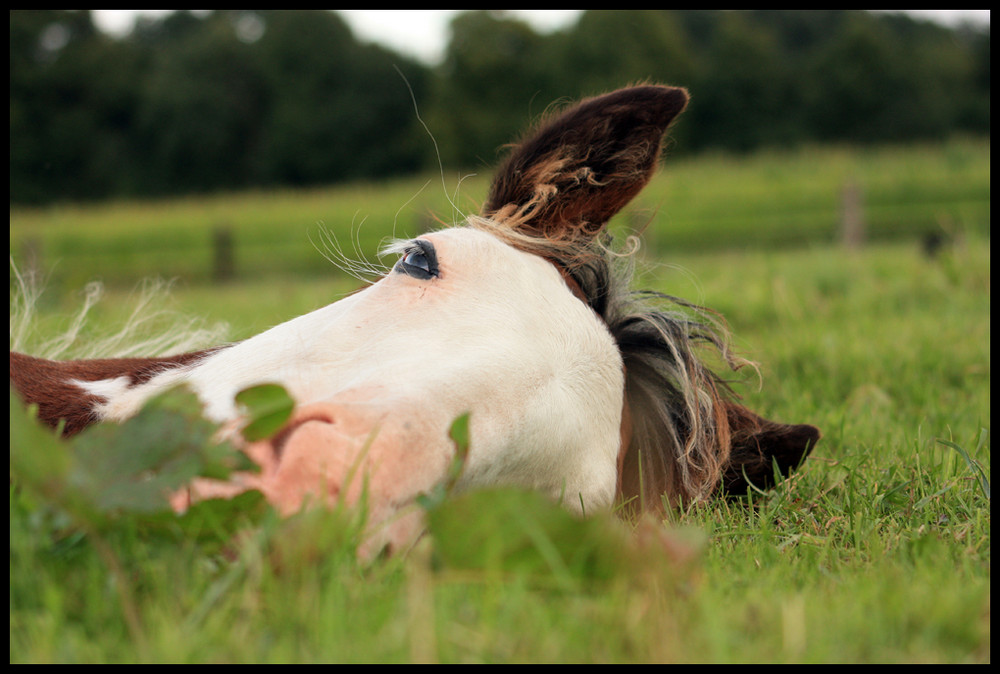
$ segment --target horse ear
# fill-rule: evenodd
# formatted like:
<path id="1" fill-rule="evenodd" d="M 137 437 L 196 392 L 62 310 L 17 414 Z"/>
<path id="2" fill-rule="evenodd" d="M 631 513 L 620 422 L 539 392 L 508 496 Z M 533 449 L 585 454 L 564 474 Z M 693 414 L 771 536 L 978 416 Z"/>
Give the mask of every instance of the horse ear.
<path id="1" fill-rule="evenodd" d="M 484 216 L 518 229 L 527 234 L 548 238 L 573 239 L 582 236 L 592 237 L 647 184 L 656 166 L 664 133 L 671 123 L 686 107 L 688 95 L 684 89 L 661 86 L 640 86 L 621 90 L 584 101 L 545 122 L 514 149 L 495 175 L 483 212 Z"/>
<path id="2" fill-rule="evenodd" d="M 761 489 L 771 488 L 776 482 L 775 468 L 782 477 L 788 477 L 802 462 L 820 438 L 820 432 L 816 427 L 806 424 L 792 425 L 779 423 L 762 418 L 743 406 L 731 402 L 726 404 L 731 441 L 730 457 L 722 479 L 723 493 L 733 496 L 747 493 L 751 486 Z"/>

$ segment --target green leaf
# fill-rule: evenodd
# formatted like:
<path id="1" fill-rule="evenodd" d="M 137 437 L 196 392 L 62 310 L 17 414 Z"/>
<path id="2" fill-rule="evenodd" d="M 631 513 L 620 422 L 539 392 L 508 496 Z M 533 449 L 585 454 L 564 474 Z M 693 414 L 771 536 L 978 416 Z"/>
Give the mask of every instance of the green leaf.
<path id="1" fill-rule="evenodd" d="M 449 465 L 444 479 L 429 492 L 416 496 L 416 503 L 426 510 L 430 510 L 439 506 L 453 490 L 464 468 L 467 459 L 470 443 L 470 414 L 466 412 L 458 416 L 452 423 L 449 430 L 449 436 L 455 444 L 455 453 Z"/>
<path id="2" fill-rule="evenodd" d="M 26 409 L 12 388 L 10 392 L 9 437 L 9 445 L 10 477 L 12 482 L 21 484 L 36 492 L 47 496 L 58 495 L 71 467 L 71 460 L 63 445 L 52 431 L 41 426 L 36 419 L 37 409 L 33 407 Z"/>
<path id="3" fill-rule="evenodd" d="M 249 420 L 242 432 L 244 437 L 251 442 L 270 438 L 280 430 L 287 422 L 291 415 L 294 408 L 295 402 L 282 386 L 275 384 L 264 384 L 241 390 L 235 397 L 237 403 L 245 408 Z"/>
<path id="4" fill-rule="evenodd" d="M 965 449 L 959 445 L 953 442 L 937 438 L 937 442 L 955 450 L 962 456 L 969 468 L 973 473 L 978 481 L 982 492 L 987 500 L 991 500 L 991 491 L 990 482 L 987 475 L 978 462 L 973 459 Z M 982 437 L 980 439 L 980 446 L 984 441 Z"/>
<path id="5" fill-rule="evenodd" d="M 13 394 L 11 400 L 10 470 L 12 479 L 81 522 L 97 527 L 106 522 L 107 516 L 125 513 L 172 513 L 168 497 L 198 476 L 225 480 L 233 470 L 244 470 L 253 466 L 248 457 L 227 444 L 215 441 L 216 425 L 201 417 L 201 405 L 194 394 L 184 389 L 173 389 L 152 399 L 133 417 L 120 425 L 110 423 L 93 426 L 71 440 L 59 440 L 27 415 Z"/>
<path id="6" fill-rule="evenodd" d="M 539 493 L 517 490 L 483 490 L 460 495 L 443 503 L 428 513 L 428 528 L 435 541 L 435 552 L 447 567 L 484 570 L 496 572 L 526 574 L 540 580 L 547 580 L 564 589 L 576 587 L 580 581 L 606 580 L 614 575 L 619 565 L 622 539 L 603 518 L 580 519 Z"/>
<path id="7" fill-rule="evenodd" d="M 455 419 L 450 427 L 449 436 L 455 444 L 456 453 L 450 465 L 446 481 L 446 488 L 450 491 L 459 478 L 466 462 L 470 446 L 470 413 L 466 412 Z"/>
<path id="8" fill-rule="evenodd" d="M 224 479 L 234 470 L 245 469 L 250 461 L 230 445 L 215 441 L 216 425 L 201 417 L 201 405 L 193 393 L 183 389 L 172 389 L 148 402 L 138 414 L 120 425 L 104 424 L 93 427 L 74 440 L 71 448 L 76 462 L 70 479 L 76 489 L 87 495 L 101 512 L 124 510 L 142 512 L 169 510 L 167 496 L 197 477 Z"/>

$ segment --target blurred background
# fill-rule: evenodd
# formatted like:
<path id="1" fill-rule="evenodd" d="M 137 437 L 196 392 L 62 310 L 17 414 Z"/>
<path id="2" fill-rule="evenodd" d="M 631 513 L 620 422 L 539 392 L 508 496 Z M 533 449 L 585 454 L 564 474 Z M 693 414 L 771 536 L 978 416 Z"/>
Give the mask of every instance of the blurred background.
<path id="1" fill-rule="evenodd" d="M 225 278 L 247 272 L 325 273 L 329 264 L 315 252 L 316 225 L 349 236 L 364 223 L 360 246 L 367 251 L 386 233 L 413 234 L 474 209 L 502 148 L 551 105 L 645 80 L 688 87 L 692 104 L 670 134 L 671 182 L 654 185 L 629 222 L 648 227 L 652 246 L 686 247 L 794 244 L 847 237 L 944 236 L 956 221 L 989 234 L 990 18 L 948 24 L 901 12 L 837 11 L 593 10 L 540 15 L 493 11 L 377 13 L 374 23 L 403 37 L 405 49 L 374 42 L 369 12 L 240 10 L 142 13 L 134 23 L 114 24 L 112 15 L 94 11 L 10 11 L 10 192 L 12 257 L 44 268 L 82 283 L 98 273 L 110 282 L 160 274 L 196 279 Z M 158 199 L 158 207 L 144 210 L 135 204 Z"/>
<path id="2" fill-rule="evenodd" d="M 10 199 L 13 204 L 280 186 L 320 185 L 361 178 L 380 178 L 436 168 L 437 159 L 416 116 L 410 90 L 447 167 L 476 168 L 494 164 L 499 149 L 553 101 L 596 93 L 640 80 L 679 84 L 693 92 L 692 105 L 675 132 L 674 154 L 717 149 L 744 151 L 809 142 L 883 143 L 945 138 L 956 133 L 990 134 L 990 37 L 988 24 L 950 27 L 905 15 L 847 11 L 586 11 L 562 30 L 542 34 L 522 19 L 484 10 L 455 15 L 451 21 L 442 61 L 430 64 L 355 37 L 344 17 L 333 11 L 255 11 L 178 12 L 140 20 L 130 33 L 115 37 L 98 30 L 93 12 L 47 10 L 10 12 Z"/>

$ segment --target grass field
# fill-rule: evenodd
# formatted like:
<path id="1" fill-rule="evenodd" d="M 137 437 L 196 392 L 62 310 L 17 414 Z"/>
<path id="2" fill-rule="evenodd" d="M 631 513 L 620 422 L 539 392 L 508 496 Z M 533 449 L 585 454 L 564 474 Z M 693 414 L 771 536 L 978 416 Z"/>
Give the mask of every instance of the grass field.
<path id="1" fill-rule="evenodd" d="M 150 203 L 125 202 L 91 206 L 59 205 L 43 209 L 12 209 L 10 217 L 10 251 L 24 263 L 38 264 L 57 294 L 67 293 L 98 277 L 113 286 L 129 288 L 145 277 L 180 278 L 195 285 L 213 279 L 213 232 L 225 229 L 233 239 L 235 278 L 243 282 L 278 275 L 329 278 L 330 266 L 321 254 L 324 231 L 332 232 L 349 252 L 355 244 L 370 256 L 385 237 L 414 235 L 439 224 L 461 221 L 463 213 L 475 213 L 486 194 L 489 171 L 473 176 L 430 176 L 383 185 L 359 185 L 304 191 L 211 196 Z M 679 251 L 783 247 L 838 242 L 844 191 L 852 185 L 860 191 L 869 239 L 887 240 L 935 234 L 951 236 L 969 231 L 988 238 L 990 206 L 990 142 L 986 141 L 956 141 L 945 145 L 877 148 L 862 150 L 808 148 L 793 152 L 759 154 L 746 157 L 718 156 L 666 159 L 663 170 L 616 222 L 623 228 L 646 228 L 646 244 L 653 256 L 672 255 Z"/>
<path id="2" fill-rule="evenodd" d="M 64 464 L 12 408 L 10 516 L 10 662 L 869 662 L 990 663 L 990 301 L 989 146 L 962 144 L 944 147 L 852 152 L 811 150 L 793 155 L 677 161 L 637 207 L 639 213 L 655 208 L 642 275 L 646 285 L 713 307 L 725 315 L 741 353 L 761 363 L 761 383 L 750 377 L 738 388 L 748 405 L 776 419 L 817 424 L 825 435 L 804 468 L 772 493 L 755 495 L 752 504 L 721 501 L 674 514 L 666 523 L 640 523 L 637 533 L 603 515 L 582 523 L 524 494 L 499 493 L 448 499 L 432 508 L 430 533 L 408 557 L 360 563 L 354 554 L 359 528 L 349 513 L 314 513 L 281 522 L 256 502 L 180 519 L 134 509 L 102 514 L 64 494 L 81 493 L 66 471 L 61 482 L 23 467 Z M 166 305 L 175 312 L 231 323 L 234 339 L 331 301 L 358 284 L 324 263 L 302 233 L 318 222 L 367 221 L 360 244 L 370 251 L 395 217 L 399 236 L 426 226 L 411 196 L 422 182 L 376 188 L 226 199 L 11 212 L 11 252 L 17 255 L 33 237 L 45 264 L 56 264 L 38 322 L 44 335 L 61 330 L 56 314 L 79 305 L 81 285 L 110 265 L 109 292 L 85 338 L 109 331 L 125 315 L 133 282 L 147 274 L 182 275 Z M 837 245 L 837 191 L 848 178 L 864 186 L 870 243 L 854 250 Z M 227 284 L 207 284 L 210 254 L 193 242 L 224 218 L 238 231 L 238 277 Z M 930 256 L 920 241 L 937 228 L 948 234 L 945 245 Z M 483 187 L 475 179 L 462 187 L 471 196 Z"/>

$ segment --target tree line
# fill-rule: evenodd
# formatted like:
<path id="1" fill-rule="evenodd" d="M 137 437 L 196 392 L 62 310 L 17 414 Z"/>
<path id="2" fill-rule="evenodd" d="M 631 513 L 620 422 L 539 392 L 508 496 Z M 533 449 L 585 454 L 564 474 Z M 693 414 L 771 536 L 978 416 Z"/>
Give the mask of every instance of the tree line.
<path id="1" fill-rule="evenodd" d="M 643 80 L 687 86 L 693 97 L 688 111 L 673 135 L 673 152 L 741 151 L 811 142 L 879 143 L 946 138 L 949 134 L 990 134 L 990 37 L 988 28 L 949 28 L 899 15 L 837 10 L 737 11 L 681 10 L 591 10 L 565 31 L 541 35 L 524 22 L 493 11 L 473 11 L 456 16 L 443 62 L 433 67 L 356 38 L 338 13 L 318 10 L 222 10 L 205 15 L 180 11 L 156 20 L 141 20 L 127 37 L 114 38 L 99 32 L 88 11 L 10 10 L 10 204 L 175 194 L 220 190 L 316 185 L 356 179 L 378 179 L 438 167 L 481 169 L 496 162 L 498 150 L 553 101 L 574 99 Z"/>

